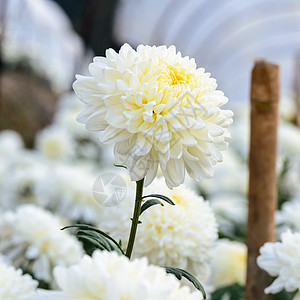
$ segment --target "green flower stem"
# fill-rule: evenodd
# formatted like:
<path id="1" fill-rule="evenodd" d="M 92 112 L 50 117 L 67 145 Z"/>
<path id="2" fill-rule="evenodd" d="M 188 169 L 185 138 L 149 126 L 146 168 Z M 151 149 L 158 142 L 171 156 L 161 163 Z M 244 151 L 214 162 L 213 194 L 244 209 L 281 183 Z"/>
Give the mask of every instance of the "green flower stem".
<path id="1" fill-rule="evenodd" d="M 125 255 L 130 259 L 132 252 L 136 235 L 139 218 L 141 210 L 142 198 L 143 189 L 144 179 L 142 179 L 136 182 L 136 195 L 135 202 L 134 211 L 132 219 L 132 223 L 130 233 L 128 244 Z"/>

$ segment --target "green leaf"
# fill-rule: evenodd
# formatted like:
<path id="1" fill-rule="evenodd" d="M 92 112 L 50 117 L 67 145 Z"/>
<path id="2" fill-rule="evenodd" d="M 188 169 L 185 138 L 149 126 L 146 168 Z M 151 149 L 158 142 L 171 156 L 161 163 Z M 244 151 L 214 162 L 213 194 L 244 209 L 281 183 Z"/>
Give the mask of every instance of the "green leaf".
<path id="1" fill-rule="evenodd" d="M 228 295 L 230 300 L 243 300 L 244 298 L 244 287 L 236 283 L 234 284 L 222 287 L 214 291 L 211 295 L 211 299 L 214 300 L 220 300 L 222 299 L 224 295 Z"/>
<path id="2" fill-rule="evenodd" d="M 158 194 L 149 194 L 151 195 L 146 195 L 141 198 L 143 199 L 151 197 L 161 199 L 161 200 L 165 201 L 171 205 L 175 205 L 175 204 L 171 199 L 166 196 Z"/>
<path id="3" fill-rule="evenodd" d="M 109 242 L 106 238 L 99 234 L 95 232 L 86 230 L 87 231 L 78 230 L 76 234 L 78 238 L 84 238 L 89 239 L 91 243 L 93 243 L 96 247 L 98 244 L 100 249 L 100 247 L 108 251 L 112 251 L 116 250 L 116 247 Z M 119 250 L 118 248 L 117 250 Z"/>
<path id="4" fill-rule="evenodd" d="M 206 299 L 206 293 L 203 287 L 199 281 L 192 275 L 188 272 L 179 268 L 167 267 L 165 267 L 167 273 L 170 273 L 174 275 L 179 280 L 181 280 L 183 276 L 184 277 L 193 284 L 195 288 L 199 290 L 203 295 L 203 298 Z"/>
<path id="5" fill-rule="evenodd" d="M 288 292 L 284 290 L 278 293 L 273 295 L 273 299 L 276 300 L 290 300 L 294 299 L 295 296 L 298 292 L 298 290 L 297 290 L 293 292 Z"/>
<path id="6" fill-rule="evenodd" d="M 98 233 L 98 238 L 103 237 L 111 241 L 117 248 L 121 253 L 125 255 L 124 251 L 123 250 L 120 246 L 118 242 L 117 242 L 111 237 L 106 233 L 92 226 L 84 224 L 76 224 L 72 225 L 66 226 L 65 227 L 60 230 L 62 230 L 70 228 L 78 228 L 82 231 L 81 232 L 85 232 L 85 234 L 91 238 L 91 231 L 97 233 Z M 83 234 L 81 233 L 80 236 L 83 237 Z M 88 230 L 88 234 L 87 232 Z"/>
<path id="7" fill-rule="evenodd" d="M 116 167 L 118 167 L 127 169 L 127 167 L 123 165 L 115 164 L 113 165 Z"/>
<path id="8" fill-rule="evenodd" d="M 160 200 L 156 199 L 150 199 L 146 201 L 145 201 L 141 207 L 140 215 L 147 209 L 154 205 L 161 204 L 159 205 L 164 206 L 162 202 Z"/>
<path id="9" fill-rule="evenodd" d="M 87 254 L 91 256 L 94 251 L 98 249 L 102 251 L 105 250 L 112 251 L 110 250 L 109 250 L 100 243 L 99 243 L 95 240 L 94 239 L 84 235 L 80 236 L 77 236 L 78 240 L 82 242 L 83 244 L 84 249 Z"/>

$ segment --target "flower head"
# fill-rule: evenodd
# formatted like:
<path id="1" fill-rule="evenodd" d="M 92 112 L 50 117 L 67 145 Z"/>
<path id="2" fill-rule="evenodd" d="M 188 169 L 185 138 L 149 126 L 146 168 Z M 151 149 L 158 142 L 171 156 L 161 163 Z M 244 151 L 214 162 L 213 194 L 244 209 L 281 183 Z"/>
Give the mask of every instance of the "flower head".
<path id="1" fill-rule="evenodd" d="M 0 224 L 0 252 L 17 267 L 21 267 L 32 273 L 37 278 L 50 283 L 52 280 L 52 269 L 57 265 L 69 266 L 79 261 L 83 252 L 80 243 L 72 236 L 65 231 L 60 231 L 63 226 L 61 221 L 50 213 L 33 205 L 22 205 L 14 212 L 7 212 L 2 214 Z"/>
<path id="2" fill-rule="evenodd" d="M 170 191 L 164 183 L 163 178 L 155 180 L 149 188 L 146 188 L 145 194 L 152 194 L 158 191 L 173 200 L 175 204 L 174 206 L 167 204 L 162 207 L 158 205 L 152 207 L 143 213 L 140 218 L 142 224 L 139 225 L 133 253 L 133 257 L 141 257 L 146 256 L 150 263 L 157 265 L 178 267 L 186 270 L 193 274 L 198 275 L 200 279 L 205 279 L 208 273 L 212 249 L 217 238 L 217 226 L 213 212 L 208 203 L 194 192 L 183 185 Z M 117 239 L 121 238 L 125 242 L 131 225 L 130 218 L 132 215 L 132 202 L 130 197 L 119 205 L 115 207 L 105 209 L 101 219 L 100 228 L 104 229 L 109 232 Z"/>
<path id="3" fill-rule="evenodd" d="M 199 300 L 203 299 L 198 291 L 193 293 L 186 287 L 180 287 L 179 281 L 172 275 L 166 274 L 165 270 L 155 266 L 148 265 L 146 258 L 130 261 L 124 256 L 119 256 L 114 252 L 105 252 L 95 251 L 92 257 L 84 256 L 79 263 L 68 268 L 62 267 L 57 267 L 54 271 L 56 281 L 61 291 L 49 292 L 42 292 L 35 298 L 40 300 L 47 299 L 66 299 L 71 300 L 75 299 L 96 300 L 139 300 L 143 299 L 156 300 L 162 299 L 167 300 L 181 299 L 184 300 Z"/>
<path id="4" fill-rule="evenodd" d="M 72 156 L 74 151 L 74 146 L 75 148 L 74 142 L 70 134 L 65 130 L 56 126 L 52 126 L 42 130 L 37 136 L 36 145 L 38 150 L 46 157 L 50 159 L 56 160 L 60 160 L 68 158 Z"/>
<path id="5" fill-rule="evenodd" d="M 38 282 L 34 280 L 28 275 L 22 275 L 22 271 L 20 269 L 16 270 L 11 266 L 6 265 L 4 262 L 0 261 L 0 299 L 5 300 L 23 300 L 28 299 L 29 296 L 33 295 L 38 284 Z"/>
<path id="6" fill-rule="evenodd" d="M 245 244 L 238 242 L 226 240 L 219 240 L 213 252 L 212 267 L 212 273 L 211 277 L 213 286 L 216 288 L 236 283 L 238 283 L 241 285 L 245 285 L 246 274 L 247 254 L 247 248 Z"/>
<path id="7" fill-rule="evenodd" d="M 79 121 L 86 124 L 87 129 L 99 132 L 99 138 L 102 143 L 115 143 L 114 153 L 117 163 L 126 165 L 134 182 L 146 177 L 146 185 L 153 182 L 159 165 L 169 187 L 177 186 L 184 182 L 185 169 L 191 177 L 198 180 L 202 177 L 209 177 L 213 175 L 213 165 L 222 160 L 221 150 L 225 150 L 228 145 L 229 135 L 227 128 L 232 122 L 232 111 L 219 109 L 228 100 L 221 91 L 216 90 L 217 86 L 216 81 L 202 68 L 196 68 L 195 60 L 184 57 L 172 46 L 168 48 L 164 46 L 154 47 L 140 45 L 135 52 L 128 44 L 124 44 L 118 53 L 111 49 L 107 50 L 106 57 L 95 57 L 89 68 L 91 77 L 78 76 L 74 84 L 74 89 L 81 101 L 87 104 L 87 108 L 77 117 Z"/>
<path id="8" fill-rule="evenodd" d="M 289 230 L 281 235 L 281 242 L 269 243 L 264 244 L 260 249 L 260 255 L 257 259 L 257 263 L 259 267 L 268 272 L 272 276 L 277 277 L 270 286 L 265 289 L 265 293 L 269 294 L 270 293 L 275 294 L 279 292 L 284 289 L 289 292 L 292 292 L 300 288 L 300 233 L 291 233 Z"/>

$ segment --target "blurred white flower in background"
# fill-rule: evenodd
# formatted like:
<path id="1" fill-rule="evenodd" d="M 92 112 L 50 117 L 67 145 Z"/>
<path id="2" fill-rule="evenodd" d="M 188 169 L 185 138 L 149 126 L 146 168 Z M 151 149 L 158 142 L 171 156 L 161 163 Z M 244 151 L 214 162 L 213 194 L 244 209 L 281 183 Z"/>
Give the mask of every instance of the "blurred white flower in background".
<path id="1" fill-rule="evenodd" d="M 6 260 L 12 263 L 15 267 L 19 267 L 31 273 L 37 279 L 52 284 L 53 280 L 52 270 L 56 265 L 68 266 L 78 262 L 82 256 L 83 252 L 81 245 L 77 240 L 66 231 L 61 231 L 61 228 L 65 225 L 60 219 L 49 212 L 42 209 L 36 206 L 27 204 L 19 206 L 15 212 L 6 212 L 1 215 L 0 222 L 0 251 Z"/>
<path id="2" fill-rule="evenodd" d="M 247 195 L 248 177 L 248 172 L 247 167 L 235 153 L 229 149 L 223 155 L 223 162 L 219 164 L 215 167 L 215 173 L 213 177 L 208 179 L 204 178 L 199 181 L 195 183 L 202 193 L 208 196 L 220 193 L 232 192 L 241 194 L 242 195 Z"/>
<path id="3" fill-rule="evenodd" d="M 299 160 L 300 154 L 300 128 L 290 123 L 285 122 L 281 122 L 279 125 L 278 132 L 278 144 L 279 148 L 278 150 L 280 155 L 286 157 L 290 159 Z"/>
<path id="4" fill-rule="evenodd" d="M 47 165 L 36 152 L 22 149 L 24 150 L 18 152 L 18 155 L 11 157 L 4 156 L 5 161 L 3 170 L 0 174 L 1 178 L 0 185 L 0 202 L 2 210 L 12 210 L 22 203 L 36 203 L 35 189 L 40 181 L 45 180 L 45 176 L 47 172 Z"/>
<path id="5" fill-rule="evenodd" d="M 93 63 L 89 64 L 90 77 L 78 75 L 73 87 L 81 101 L 87 104 L 87 108 L 78 116 L 78 120 L 86 125 L 87 129 L 98 132 L 101 144 L 115 144 L 114 152 L 117 164 L 127 165 L 132 180 L 137 181 L 145 178 L 145 186 L 152 182 L 157 173 L 159 165 L 169 188 L 183 184 L 186 171 L 194 179 L 198 180 L 202 177 L 211 177 L 213 173 L 213 166 L 218 162 L 222 161 L 222 151 L 227 149 L 230 136 L 227 128 L 232 122 L 233 113 L 229 110 L 221 110 L 221 106 L 226 104 L 228 100 L 221 91 L 217 90 L 216 80 L 210 77 L 210 73 L 205 73 L 204 68 L 197 68 L 194 60 L 187 57 L 182 57 L 175 47 L 139 45 L 136 51 L 125 43 L 117 54 L 113 49 L 106 50 L 106 57 L 95 57 Z"/>
<path id="6" fill-rule="evenodd" d="M 91 133 L 85 129 L 84 125 L 80 124 L 76 119 L 77 115 L 81 112 L 84 107 L 84 104 L 80 102 L 74 92 L 69 92 L 64 94 L 58 99 L 57 104 L 56 111 L 53 120 L 53 122 L 56 126 L 64 128 L 67 131 L 75 138 L 79 139 L 82 138 L 88 138 L 92 137 Z M 95 140 L 96 140 L 96 135 L 94 136 Z"/>
<path id="7" fill-rule="evenodd" d="M 137 300 L 145 299 L 158 300 L 162 299 L 167 300 L 179 299 L 184 300 L 199 300 L 203 299 L 199 291 L 192 292 L 186 287 L 180 287 L 180 283 L 173 275 L 167 274 L 165 270 L 156 266 L 148 265 L 147 258 L 137 259 L 130 261 L 124 256 L 120 256 L 114 252 L 105 252 L 95 251 L 92 257 L 84 256 L 79 263 L 68 268 L 61 267 L 57 267 L 54 271 L 56 281 L 61 291 L 40 291 L 38 296 L 29 299 L 37 299 L 41 300 L 46 299 L 66 299 L 71 300 L 79 299 L 94 300 L 98 299 L 105 300 L 122 300 L 126 299 Z"/>
<path id="8" fill-rule="evenodd" d="M 0 257 L 0 299 L 5 300 L 26 300 L 30 296 L 32 296 L 35 292 L 38 282 L 32 279 L 32 278 L 29 274 L 22 275 L 22 271 L 20 269 L 16 270 L 11 266 L 4 263 Z"/>
<path id="9" fill-rule="evenodd" d="M 281 242 L 269 243 L 264 244 L 260 249 L 260 255 L 257 259 L 257 264 L 270 275 L 274 277 L 277 277 L 270 286 L 265 289 L 265 294 L 275 294 L 279 292 L 284 289 L 289 292 L 292 292 L 300 288 L 300 283 L 299 279 L 300 275 L 300 232 L 293 233 L 288 231 L 281 235 Z"/>
<path id="10" fill-rule="evenodd" d="M 281 231 L 285 229 L 290 228 L 296 231 L 300 231 L 300 194 L 298 197 L 294 198 L 290 201 L 285 202 L 280 210 L 276 212 L 276 222 L 280 227 L 284 227 L 281 229 Z"/>
<path id="11" fill-rule="evenodd" d="M 40 131 L 36 136 L 36 147 L 40 152 L 44 156 L 49 159 L 56 160 L 70 160 L 74 154 L 75 143 L 72 137 L 68 131 L 61 127 L 55 126 L 50 126 Z"/>
<path id="12" fill-rule="evenodd" d="M 92 195 L 92 188 L 96 177 L 89 169 L 89 168 L 83 165 L 74 165 L 58 164 L 49 169 L 45 180 L 39 182 L 35 190 L 38 204 L 60 214 L 63 217 L 76 222 L 80 221 L 94 224 L 98 222 L 101 215 L 102 207 L 97 204 Z"/>
<path id="13" fill-rule="evenodd" d="M 13 155 L 19 154 L 20 151 L 24 149 L 24 143 L 22 138 L 20 134 L 15 131 L 6 129 L 8 130 L 4 130 L 0 131 L 0 156 L 10 157 Z"/>
<path id="14" fill-rule="evenodd" d="M 111 145 L 105 145 L 105 147 L 102 147 L 95 132 L 88 131 L 83 124 L 80 124 L 76 119 L 77 115 L 84 109 L 85 105 L 78 100 L 78 98 L 74 92 L 70 92 L 63 95 L 58 101 L 57 109 L 53 119 L 53 126 L 62 128 L 69 133 L 72 137 L 74 146 L 74 150 L 76 154 L 76 159 L 84 160 L 93 164 L 99 164 L 103 167 L 112 167 L 115 161 L 113 153 L 113 149 Z"/>
<path id="15" fill-rule="evenodd" d="M 145 195 L 159 192 L 173 200 L 175 204 L 174 207 L 164 202 L 164 207 L 157 205 L 150 208 L 143 213 L 140 218 L 142 224 L 139 225 L 133 253 L 133 257 L 141 257 L 146 256 L 150 263 L 163 266 L 169 266 L 178 267 L 186 270 L 200 278 L 206 278 L 209 271 L 209 264 L 211 256 L 211 251 L 217 238 L 217 226 L 213 212 L 208 202 L 194 192 L 183 185 L 170 191 L 165 184 L 163 178 L 158 178 L 149 187 L 145 189 Z M 129 195 L 121 204 L 115 207 L 105 209 L 100 220 L 99 228 L 108 232 L 117 240 L 121 238 L 123 243 L 127 241 L 127 237 L 130 227 L 133 208 L 133 197 L 129 196 L 134 193 L 129 191 Z"/>
<path id="16" fill-rule="evenodd" d="M 290 160 L 288 160 L 288 169 L 286 174 L 283 179 L 283 184 L 286 190 L 288 190 L 292 197 L 297 197 L 300 193 L 300 184 L 299 186 L 300 178 L 300 159 L 299 161 L 300 155 L 298 158 L 294 157 Z"/>
<path id="17" fill-rule="evenodd" d="M 241 158 L 244 163 L 248 160 L 250 140 L 250 124 L 249 119 L 250 117 L 248 108 L 244 105 L 243 107 L 239 106 L 238 108 L 234 109 L 235 113 L 235 117 L 234 122 L 230 130 L 232 139 L 231 140 L 231 146 L 229 150 L 233 151 L 234 152 Z"/>
<path id="18" fill-rule="evenodd" d="M 296 95 L 294 94 L 289 94 L 280 98 L 279 105 L 279 117 L 286 122 L 288 122 L 292 123 L 296 120 L 297 116 L 297 105 L 295 99 L 296 99 Z"/>
<path id="19" fill-rule="evenodd" d="M 3 55 L 5 61 L 15 63 L 23 59 L 41 76 L 49 80 L 53 89 L 58 93 L 64 92 L 69 89 L 76 71 L 80 68 L 80 64 L 84 57 L 84 49 L 83 44 L 80 38 L 73 30 L 70 21 L 64 12 L 54 1 L 44 0 L 10 0 L 7 7 L 3 46 Z M 2 24 L 0 24 L 0 32 L 2 29 Z"/>
<path id="20" fill-rule="evenodd" d="M 239 242 L 222 239 L 217 241 L 216 246 L 213 251 L 213 256 L 211 265 L 212 269 L 211 276 L 211 282 L 214 288 L 218 288 L 237 283 L 243 286 L 245 285 L 246 277 L 247 253 L 247 248 L 245 244 Z"/>
<path id="21" fill-rule="evenodd" d="M 231 192 L 233 193 L 219 193 L 209 197 L 210 204 L 213 210 L 216 217 L 217 222 L 219 226 L 219 231 L 224 234 L 233 235 L 236 227 L 240 229 L 246 229 L 247 211 L 247 198 L 244 196 Z"/>

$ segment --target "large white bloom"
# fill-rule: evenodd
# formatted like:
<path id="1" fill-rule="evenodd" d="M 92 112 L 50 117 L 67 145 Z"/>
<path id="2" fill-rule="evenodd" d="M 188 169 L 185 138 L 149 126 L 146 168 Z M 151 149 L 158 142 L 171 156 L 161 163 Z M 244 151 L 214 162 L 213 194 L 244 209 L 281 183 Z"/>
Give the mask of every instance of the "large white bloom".
<path id="1" fill-rule="evenodd" d="M 79 121 L 86 124 L 87 129 L 101 133 L 99 137 L 102 143 L 115 143 L 115 157 L 118 163 L 127 165 L 132 180 L 136 181 L 146 177 L 146 185 L 152 182 L 156 175 L 159 164 L 168 186 L 172 187 L 180 185 L 184 180 L 186 170 L 191 177 L 198 180 L 202 177 L 211 177 L 213 173 L 213 165 L 222 160 L 221 150 L 225 150 L 228 145 L 229 135 L 227 128 L 232 122 L 232 111 L 219 109 L 228 100 L 221 91 L 216 90 L 217 86 L 216 81 L 202 68 L 196 68 L 195 60 L 184 57 L 172 46 L 168 48 L 165 46 L 155 47 L 140 45 L 136 51 L 125 43 L 117 54 L 113 49 L 106 50 L 106 57 L 95 57 L 89 68 L 92 77 L 78 76 L 73 88 L 81 100 L 87 104 L 87 108 L 77 117 Z"/>
<path id="2" fill-rule="evenodd" d="M 173 300 L 177 299 L 186 300 L 199 300 L 203 299 L 199 291 L 192 292 L 186 287 L 180 287 L 180 283 L 173 275 L 169 275 L 162 269 L 156 266 L 148 265 L 146 258 L 130 261 L 124 256 L 119 256 L 113 252 L 105 252 L 95 251 L 92 257 L 84 256 L 78 264 L 67 268 L 61 267 L 57 267 L 54 271 L 56 281 L 61 291 L 57 291 L 53 292 L 49 291 L 41 291 L 39 295 L 30 299 L 48 300 L 66 299 L 71 300 L 75 299 L 94 300 L 139 300 L 143 299 L 156 300 Z"/>
<path id="3" fill-rule="evenodd" d="M 245 285 L 246 276 L 247 254 L 247 248 L 245 244 L 233 241 L 225 240 L 219 240 L 213 252 L 211 282 L 215 288 L 217 288 L 231 284 L 238 283 L 241 285 Z"/>
<path id="4" fill-rule="evenodd" d="M 80 243 L 66 231 L 60 230 L 64 225 L 57 217 L 46 211 L 33 205 L 22 205 L 14 212 L 7 212 L 1 215 L 0 226 L 0 251 L 6 259 L 12 262 L 17 267 L 21 267 L 32 273 L 37 279 L 41 279 L 47 282 L 52 282 L 52 269 L 57 265 L 68 266 L 79 261 L 83 253 Z"/>
<path id="5" fill-rule="evenodd" d="M 34 280 L 28 275 L 22 275 L 22 271 L 20 269 L 16 270 L 11 266 L 9 266 L 0 260 L 0 300 L 23 300 L 28 299 L 29 296 L 33 295 L 38 284 L 38 282 Z"/>
<path id="6" fill-rule="evenodd" d="M 284 289 L 289 292 L 295 291 L 296 289 L 300 289 L 300 233 L 291 233 L 289 230 L 281 235 L 281 242 L 269 243 L 264 244 L 260 249 L 260 255 L 257 260 L 258 266 L 268 272 L 272 276 L 277 277 L 270 286 L 265 289 L 265 293 L 269 294 L 270 293 L 274 294 Z"/>
<path id="7" fill-rule="evenodd" d="M 172 206 L 166 203 L 163 207 L 157 205 L 150 208 L 143 213 L 139 219 L 143 222 L 139 226 L 134 248 L 133 257 L 139 257 L 146 256 L 150 262 L 156 265 L 179 267 L 186 270 L 195 275 L 199 275 L 199 279 L 204 279 L 208 274 L 209 264 L 214 243 L 217 238 L 217 226 L 213 212 L 208 203 L 194 192 L 184 186 L 170 190 L 166 186 L 162 178 L 155 180 L 151 186 L 145 190 L 145 194 L 153 194 L 158 192 L 171 198 L 176 204 Z M 104 229 L 111 233 L 116 239 L 121 238 L 123 242 L 127 242 L 131 222 L 132 210 L 132 198 L 129 191 L 129 197 L 118 206 L 110 208 L 106 208 L 101 219 L 100 228 Z"/>

